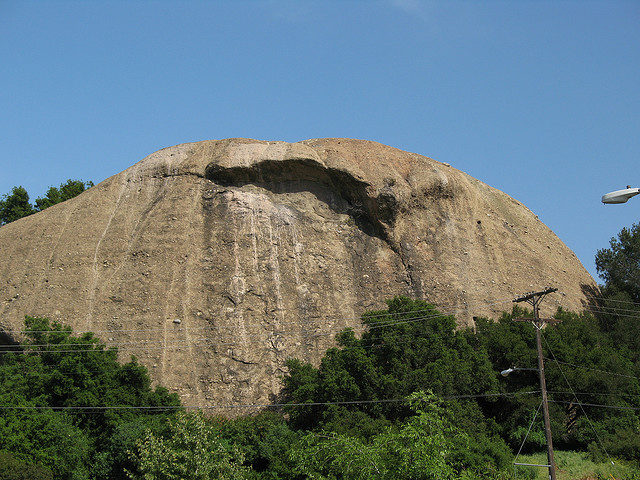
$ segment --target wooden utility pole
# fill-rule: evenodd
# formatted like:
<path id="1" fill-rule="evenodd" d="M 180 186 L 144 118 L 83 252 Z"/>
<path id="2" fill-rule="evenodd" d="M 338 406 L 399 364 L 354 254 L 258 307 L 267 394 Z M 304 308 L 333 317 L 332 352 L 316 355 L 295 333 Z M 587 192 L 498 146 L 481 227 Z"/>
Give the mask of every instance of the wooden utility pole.
<path id="1" fill-rule="evenodd" d="M 544 423 L 548 454 L 548 465 L 543 465 L 525 464 L 531 466 L 543 466 L 549 468 L 549 480 L 556 480 L 556 470 L 550 424 L 545 376 L 544 369 L 544 362 L 542 353 L 541 330 L 546 323 L 557 323 L 561 320 L 553 319 L 539 319 L 539 313 L 538 306 L 546 294 L 557 291 L 557 288 L 546 287 L 543 291 L 528 293 L 514 299 L 513 302 L 517 303 L 525 301 L 533 306 L 533 318 L 517 318 L 512 320 L 517 321 L 527 321 L 532 323 L 536 330 L 537 351 L 539 376 L 542 395 Z"/>

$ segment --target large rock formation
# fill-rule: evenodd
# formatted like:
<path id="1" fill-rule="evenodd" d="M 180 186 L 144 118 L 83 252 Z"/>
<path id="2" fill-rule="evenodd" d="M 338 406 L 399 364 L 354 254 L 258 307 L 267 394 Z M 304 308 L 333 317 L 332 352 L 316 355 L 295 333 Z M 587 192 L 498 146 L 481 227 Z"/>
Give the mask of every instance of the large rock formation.
<path id="1" fill-rule="evenodd" d="M 279 389 L 284 360 L 292 356 L 316 362 L 341 328 L 359 325 L 359 316 L 366 310 L 384 308 L 384 300 L 400 293 L 424 299 L 457 316 L 459 323 L 469 324 L 474 316 L 495 316 L 511 308 L 511 299 L 522 293 L 550 285 L 565 293 L 549 295 L 543 304 L 549 314 L 559 306 L 579 311 L 585 298 L 582 290 L 595 284 L 573 253 L 521 203 L 444 163 L 372 142 L 343 139 L 321 139 L 292 143 L 231 139 L 181 145 L 161 150 L 69 201 L 0 228 L 0 327 L 12 335 L 21 328 L 24 315 L 43 316 L 68 323 L 77 331 L 93 331 L 110 345 L 119 345 L 124 359 L 133 353 L 148 366 L 154 379 L 178 392 L 187 405 L 231 405 L 270 402 Z"/>

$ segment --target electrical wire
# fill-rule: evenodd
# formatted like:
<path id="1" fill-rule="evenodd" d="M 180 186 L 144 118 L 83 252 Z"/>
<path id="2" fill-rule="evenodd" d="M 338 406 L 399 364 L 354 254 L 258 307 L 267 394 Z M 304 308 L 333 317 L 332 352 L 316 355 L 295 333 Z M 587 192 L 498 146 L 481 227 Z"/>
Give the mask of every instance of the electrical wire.
<path id="1" fill-rule="evenodd" d="M 109 349 L 126 345 L 128 346 L 142 344 L 142 346 L 147 346 L 157 344 L 179 346 L 208 346 L 213 347 L 217 346 L 238 345 L 241 340 L 242 344 L 253 343 L 261 343 L 264 341 L 276 339 L 289 339 L 298 340 L 302 338 L 311 339 L 328 336 L 331 334 L 312 334 L 304 335 L 289 333 L 286 335 L 282 333 L 268 332 L 264 332 L 256 334 L 243 334 L 239 340 L 233 340 L 225 342 L 217 341 L 226 338 L 236 339 L 238 335 L 228 335 L 214 338 L 206 337 L 191 339 L 186 344 L 183 340 L 172 342 L 168 342 L 166 338 L 158 340 L 140 340 L 132 342 L 113 342 L 108 344 L 98 343 L 55 343 L 35 344 L 13 345 L 0 345 L 0 353 L 4 347 L 7 351 L 17 351 L 21 348 L 39 348 L 83 346 L 89 347 L 94 346 L 103 346 Z M 434 333 L 416 334 L 404 334 L 395 336 L 395 338 L 406 338 L 411 339 L 406 342 L 395 341 L 386 343 L 386 345 L 407 343 L 416 338 L 445 338 L 454 336 L 456 332 L 438 334 Z M 367 337 L 366 341 L 384 340 L 387 337 Z M 365 348 L 382 346 L 377 344 L 370 345 L 361 345 L 353 348 Z M 50 352 L 61 352 L 67 350 L 60 350 L 52 348 Z M 78 352 L 91 351 L 91 349 L 77 349 Z M 199 344 L 196 342 L 207 342 L 204 344 Z M 251 340 L 251 338 L 258 338 L 258 340 Z M 341 347 L 347 349 L 352 347 Z"/>
<path id="2" fill-rule="evenodd" d="M 636 302 L 631 300 L 624 300 L 612 299 L 602 296 L 585 295 L 586 298 L 607 302 L 623 303 L 632 305 L 640 307 L 640 302 Z"/>
<path id="3" fill-rule="evenodd" d="M 636 312 L 640 311 L 640 305 L 630 302 L 616 301 L 614 300 L 604 299 L 598 303 L 592 303 L 587 306 L 598 309 L 608 309 L 621 311 L 632 312 Z M 619 306 L 612 304 L 613 302 L 617 303 L 621 303 L 624 305 Z"/>
<path id="4" fill-rule="evenodd" d="M 626 397 L 640 397 L 640 394 L 621 393 L 609 392 L 579 392 L 557 391 L 548 391 L 549 394 L 560 395 L 587 395 L 592 396 L 596 395 L 601 396 Z"/>
<path id="5" fill-rule="evenodd" d="M 295 407 L 330 406 L 335 405 L 377 404 L 386 403 L 402 403 L 407 402 L 407 398 L 400 398 L 398 399 L 358 400 L 346 401 L 324 402 L 280 403 L 248 404 L 222 404 L 187 406 L 60 406 L 56 407 L 44 406 L 32 406 L 0 405 L 0 410 L 50 410 L 71 411 L 78 410 L 82 411 L 87 410 L 116 410 L 120 409 L 129 410 L 156 410 L 197 409 L 228 409 L 245 408 L 257 409 Z M 530 391 L 507 393 L 469 394 L 459 395 L 453 395 L 440 397 L 439 400 L 446 401 L 480 398 L 503 397 L 509 397 L 521 395 L 527 395 L 540 394 L 539 390 Z"/>
<path id="6" fill-rule="evenodd" d="M 125 342 L 104 344 L 108 347 L 123 345 L 129 345 L 126 349 L 147 350 L 154 350 L 166 348 L 166 339 L 154 341 L 146 340 L 140 340 L 133 342 Z M 363 326 L 368 330 L 427 320 L 433 318 L 448 316 L 448 313 L 432 313 L 429 315 L 413 316 L 399 320 L 394 320 L 387 322 L 375 324 L 371 326 Z M 196 341 L 210 342 L 203 345 L 193 344 L 194 340 L 190 340 L 186 343 L 179 342 L 173 344 L 174 346 L 195 347 L 208 347 L 237 345 L 239 341 L 219 342 L 211 343 L 209 338 L 194 339 Z M 277 332 L 266 332 L 258 334 L 246 334 L 242 336 L 243 344 L 252 343 L 257 342 L 246 341 L 246 337 L 268 335 L 264 338 L 261 338 L 260 343 L 267 340 L 284 337 L 284 335 Z M 295 339 L 306 338 L 317 338 L 333 335 L 333 331 L 325 333 L 315 333 L 305 335 L 298 331 L 291 334 L 295 335 Z M 86 349 L 54 350 L 60 353 L 70 353 L 87 351 Z M 31 346 L 38 347 L 45 347 L 63 345 L 61 344 L 37 344 Z M 3 348 L 8 351 L 17 347 L 13 345 L 5 346 L 0 344 L 0 352 Z M 396 314 L 391 313 L 376 315 L 373 317 L 388 317 Z M 150 343 L 159 343 L 164 345 L 154 347 L 149 347 Z M 421 310 L 421 312 L 433 312 L 432 308 Z M 63 344 L 69 346 L 80 346 L 86 344 Z M 494 305 L 502 302 L 485 303 L 484 305 Z M 342 331 L 346 327 L 339 327 L 336 332 Z M 118 333 L 118 330 L 114 330 L 107 333 Z M 143 328 L 136 331 L 148 331 Z M 138 343 L 143 344 L 140 346 L 134 346 Z M 42 333 L 52 333 L 43 330 Z M 367 319 L 372 318 L 367 315 Z"/>
<path id="7" fill-rule="evenodd" d="M 209 337 L 190 339 L 185 342 L 181 341 L 168 342 L 167 338 L 160 340 L 140 340 L 133 342 L 118 342 L 107 344 L 101 349 L 94 349 L 94 345 L 81 343 L 45 344 L 25 345 L 26 349 L 34 347 L 40 348 L 53 347 L 49 352 L 54 353 L 88 353 L 113 352 L 113 347 L 126 346 L 127 351 L 141 351 L 164 350 L 172 348 L 210 348 L 232 346 L 245 346 L 251 343 L 261 343 L 271 340 L 287 340 L 286 335 L 295 335 L 295 340 L 302 338 L 313 339 L 332 335 L 333 332 L 312 334 L 298 331 L 286 332 L 273 331 L 253 334 L 244 334 L 241 338 L 236 340 L 234 336 L 218 336 L 214 339 Z M 425 320 L 440 316 L 446 316 L 446 313 L 433 313 L 429 315 L 415 316 L 373 325 L 368 328 L 377 328 Z M 638 377 L 610 372 L 558 361 L 576 368 L 582 368 L 609 374 L 638 379 Z M 211 329 L 211 327 L 181 327 L 179 331 L 173 333 L 177 336 L 184 331 Z M 384 312 L 376 315 L 367 315 L 366 319 L 381 318 L 397 315 L 389 312 Z M 0 351 L 19 351 L 20 346 L 10 345 L 0 345 Z M 131 329 L 125 330 L 105 331 L 110 333 L 152 331 L 147 329 Z M 428 338 L 449 337 L 450 333 L 445 334 L 431 334 Z M 360 345 L 355 348 L 376 348 L 380 345 Z M 487 306 L 507 302 L 501 300 L 482 304 Z M 409 313 L 434 312 L 431 308 Z M 410 337 L 412 342 L 416 335 L 402 335 L 398 338 Z M 70 349 L 69 346 L 85 346 L 88 348 L 76 349 Z M 218 340 L 231 337 L 232 341 L 222 342 Z M 31 331 L 29 332 L 51 333 L 51 331 Z M 394 340 L 393 344 L 407 343 Z M 367 340 L 377 340 L 382 337 L 374 337 Z M 238 328 L 233 326 L 223 328 Z M 257 337 L 259 340 L 250 340 Z M 77 372 L 68 372 L 73 375 Z M 341 326 L 340 331 L 345 328 Z"/>
<path id="8" fill-rule="evenodd" d="M 382 313 L 374 314 L 367 314 L 366 313 L 358 317 L 337 317 L 329 320 L 337 321 L 350 322 L 361 320 L 363 316 L 374 319 L 393 315 L 388 312 L 380 311 Z M 103 333 L 116 332 L 128 332 L 151 331 L 145 327 L 140 329 L 114 330 L 91 330 L 83 332 L 82 331 L 76 332 L 77 334 L 88 333 L 94 333 L 99 332 Z M 45 330 L 41 331 L 35 330 L 5 330 L 4 332 L 10 333 L 23 334 L 31 332 L 36 333 L 49 333 L 51 330 Z M 411 313 L 419 314 L 426 312 L 432 313 L 435 308 L 427 308 L 425 309 L 412 311 Z M 198 329 L 202 328 L 206 329 L 211 327 L 180 327 L 186 330 Z M 217 326 L 214 328 L 226 328 L 233 329 L 238 327 L 236 326 Z M 95 322 L 109 322 L 113 320 L 98 321 Z M 155 329 L 155 331 L 164 331 L 164 328 L 160 329 Z M 257 326 L 263 326 L 263 323 L 258 323 Z M 243 323 L 244 327 L 251 324 Z M 442 315 L 447 315 L 446 313 L 442 313 Z"/>
<path id="9" fill-rule="evenodd" d="M 593 424 L 587 414 L 582 404 L 574 392 L 575 392 L 559 363 L 556 361 L 558 367 L 574 398 L 580 407 L 592 430 L 597 439 L 600 446 L 608 458 L 611 464 L 613 465 L 613 462 L 597 432 Z M 546 345 L 555 362 L 555 355 L 545 335 L 541 333 Z"/>
<path id="10" fill-rule="evenodd" d="M 518 459 L 523 448 L 527 438 L 533 426 L 541 408 L 543 404 L 543 402 L 541 401 L 533 417 L 526 434 L 523 439 L 522 443 L 514 459 L 514 466 Z"/>
<path id="11" fill-rule="evenodd" d="M 380 328 L 399 324 L 408 323 L 441 316 L 451 316 L 458 312 L 460 308 L 450 307 L 445 307 L 444 311 L 438 311 L 434 313 L 435 307 L 413 311 L 408 313 L 414 315 L 400 320 L 390 320 L 386 322 L 377 323 L 369 328 Z M 330 319 L 336 322 L 348 323 L 356 321 L 362 321 L 363 317 L 368 320 L 377 318 L 392 317 L 396 315 L 407 315 L 399 313 L 382 312 L 375 315 L 364 314 L 359 317 L 342 317 Z M 129 329 L 119 330 L 115 329 L 78 331 L 73 333 L 79 335 L 90 333 L 111 333 L 154 332 L 164 332 L 165 328 L 157 329 L 139 328 L 141 329 Z M 465 308 L 474 307 L 487 307 L 501 304 L 510 303 L 512 299 L 503 299 L 490 302 L 467 304 Z M 236 329 L 239 327 L 234 325 L 225 326 L 203 327 L 181 327 L 184 331 L 188 331 L 202 329 Z M 26 330 L 4 330 L 0 333 L 18 334 L 37 333 L 53 333 L 49 330 L 40 331 L 36 330 Z M 240 327 L 246 328 L 252 324 L 243 323 Z M 347 327 L 335 327 L 338 332 Z M 264 328 L 262 323 L 253 324 Z M 421 315 L 426 312 L 430 315 Z M 330 335 L 331 333 L 318 335 Z"/>
<path id="12" fill-rule="evenodd" d="M 414 335 L 408 334 L 396 336 L 395 338 L 408 338 L 404 341 L 395 341 L 382 344 L 372 343 L 367 345 L 347 346 L 334 347 L 343 350 L 378 348 L 391 345 L 397 345 L 410 343 L 414 342 L 416 338 L 430 339 L 435 339 L 451 337 L 452 333 L 444 333 L 442 334 Z M 114 352 L 112 345 L 109 349 L 99 349 L 93 350 L 89 349 L 73 350 L 64 350 L 54 349 L 43 351 L 31 351 L 27 349 L 23 351 L 14 350 L 13 353 L 26 353 L 30 354 L 51 353 L 89 352 L 99 353 L 104 352 Z M 83 375 L 87 372 L 102 372 L 102 370 L 83 370 L 83 372 L 67 372 L 56 370 L 59 373 L 66 375 Z M 198 347 L 203 346 L 207 347 L 228 345 L 230 344 L 211 343 L 204 345 L 180 344 L 191 347 L 193 346 Z M 384 340 L 387 337 L 369 337 L 366 341 Z M 70 344 L 47 344 L 40 347 L 54 345 L 65 346 Z M 25 347 L 31 347 L 34 345 L 28 345 Z M 150 347 L 145 350 L 151 350 Z M 231 344 L 236 345 L 236 343 Z"/>
<path id="13" fill-rule="evenodd" d="M 627 410 L 640 411 L 640 407 L 618 406 L 597 404 L 576 402 L 581 406 L 605 408 L 614 409 Z M 565 401 L 557 400 L 550 399 L 549 401 L 554 403 L 567 404 L 573 404 L 574 402 Z M 611 461 L 611 459 L 602 444 L 601 446 Z M 586 412 L 582 411 L 587 419 L 588 419 Z M 596 436 L 600 442 L 598 437 L 596 432 Z"/>
<path id="14" fill-rule="evenodd" d="M 616 309 L 608 309 L 601 308 L 585 307 L 584 311 L 594 314 L 610 315 L 614 315 L 620 317 L 638 319 L 640 319 L 640 311 L 636 311 L 634 313 L 624 313 L 623 314 L 624 310 Z M 634 312 L 630 309 L 629 312 Z"/>
<path id="15" fill-rule="evenodd" d="M 84 352 L 103 353 L 111 352 L 120 345 L 130 345 L 118 353 L 127 353 L 133 351 L 167 350 L 171 348 L 210 348 L 235 346 L 244 347 L 250 344 L 260 344 L 274 340 L 287 340 L 314 339 L 330 335 L 299 335 L 288 337 L 278 334 L 267 335 L 267 333 L 252 335 L 243 335 L 240 339 L 223 342 L 213 338 L 201 338 L 184 341 L 167 342 L 167 340 L 141 340 L 134 342 L 128 342 L 104 344 L 74 344 L 70 343 L 42 344 L 34 345 L 30 344 L 20 345 L 0 346 L 0 353 L 3 353 L 2 347 L 6 348 L 4 352 L 25 353 L 80 353 Z M 408 338 L 405 342 L 396 340 L 382 344 L 362 344 L 355 346 L 339 346 L 333 347 L 344 350 L 355 349 L 379 348 L 384 346 L 405 344 L 413 342 L 417 338 L 431 339 L 448 338 L 456 335 L 457 331 L 438 334 L 432 333 L 418 334 L 405 334 L 396 336 L 395 338 Z M 81 349 L 65 349 L 61 347 L 76 346 L 86 346 L 98 345 L 105 348 L 93 349 L 89 348 Z M 360 341 L 369 341 L 382 340 L 387 337 L 370 337 Z M 49 350 L 39 350 L 29 351 L 30 347 L 47 348 Z M 250 338 L 261 337 L 257 340 Z"/>
<path id="16" fill-rule="evenodd" d="M 543 357 L 544 359 L 553 361 L 557 363 L 581 369 L 595 371 L 600 373 L 604 373 L 610 375 L 618 376 L 640 380 L 640 377 L 635 376 L 616 373 L 604 370 L 587 367 L 582 366 L 571 363 L 560 361 L 554 358 Z"/>

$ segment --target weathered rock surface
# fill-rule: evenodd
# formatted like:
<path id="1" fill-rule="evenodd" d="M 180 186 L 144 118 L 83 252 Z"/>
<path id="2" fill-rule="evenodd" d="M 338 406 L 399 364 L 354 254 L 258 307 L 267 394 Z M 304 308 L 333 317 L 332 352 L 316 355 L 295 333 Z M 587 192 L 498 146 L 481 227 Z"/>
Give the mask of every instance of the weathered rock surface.
<path id="1" fill-rule="evenodd" d="M 531 211 L 507 195 L 451 167 L 428 158 L 372 142 L 343 139 L 321 139 L 292 143 L 230 139 L 181 145 L 161 150 L 69 201 L 0 228 L 0 328 L 11 333 L 20 329 L 25 315 L 44 316 L 67 323 L 77 331 L 92 330 L 109 344 L 119 346 L 125 360 L 132 353 L 148 366 L 154 379 L 178 392 L 187 405 L 217 405 L 269 403 L 279 389 L 284 360 L 292 356 L 316 362 L 341 328 L 359 325 L 359 317 L 365 310 L 383 308 L 384 300 L 398 294 L 422 298 L 457 316 L 459 323 L 469 324 L 474 316 L 498 316 L 516 295 L 552 284 L 566 294 L 549 295 L 542 305 L 548 315 L 559 306 L 578 311 L 584 302 L 583 288 L 596 286 L 576 257 Z"/>

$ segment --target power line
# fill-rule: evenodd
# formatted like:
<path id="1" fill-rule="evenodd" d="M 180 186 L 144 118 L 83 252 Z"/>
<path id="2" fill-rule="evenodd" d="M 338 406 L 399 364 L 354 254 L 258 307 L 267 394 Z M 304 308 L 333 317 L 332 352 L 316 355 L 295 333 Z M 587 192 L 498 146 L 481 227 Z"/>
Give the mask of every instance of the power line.
<path id="1" fill-rule="evenodd" d="M 577 368 L 594 371 L 601 373 L 606 373 L 604 374 L 618 376 L 640 380 L 640 377 L 629 375 L 622 374 L 594 368 L 586 367 L 567 362 L 559 361 L 555 357 L 551 359 L 546 357 L 544 358 L 548 360 L 552 360 L 557 363 Z M 547 346 L 551 352 L 551 350 L 545 337 L 545 342 L 547 342 Z"/>
<path id="2" fill-rule="evenodd" d="M 611 302 L 628 304 L 640 307 L 640 303 L 630 300 L 621 300 L 608 298 L 603 296 L 599 296 L 585 295 L 586 298 L 588 298 L 605 302 Z"/>
<path id="3" fill-rule="evenodd" d="M 28 349 L 32 348 L 63 347 L 83 346 L 92 347 L 96 346 L 111 349 L 125 345 L 129 348 L 136 348 L 135 344 L 144 347 L 159 344 L 163 347 L 168 345 L 177 346 L 222 346 L 252 343 L 260 343 L 265 340 L 280 339 L 292 339 L 297 340 L 301 338 L 310 339 L 329 336 L 330 334 L 303 334 L 268 332 L 253 334 L 243 334 L 240 339 L 223 342 L 218 340 L 228 338 L 235 339 L 238 335 L 230 335 L 189 339 L 186 344 L 183 338 L 178 341 L 167 341 L 167 339 L 149 340 L 139 340 L 130 342 L 94 343 L 56 343 L 34 344 L 0 345 L 0 349 L 4 348 L 8 351 L 18 352 L 20 348 Z M 439 334 L 426 332 L 422 335 L 414 333 L 398 335 L 394 338 L 443 338 L 456 336 L 457 331 Z M 46 352 L 56 352 L 75 351 L 79 352 L 92 351 L 90 348 L 73 350 L 61 350 L 53 348 Z M 360 341 L 370 341 L 383 340 L 388 337 L 369 337 Z M 385 344 L 401 344 L 406 342 L 393 341 Z M 360 345 L 359 348 L 368 348 L 376 345 Z M 208 342 L 200 345 L 196 342 Z M 259 340 L 250 340 L 255 337 Z M 427 319 L 431 317 L 423 317 Z"/>
<path id="4" fill-rule="evenodd" d="M 177 330 L 167 332 L 166 328 L 113 329 L 101 330 L 73 331 L 74 335 L 80 335 L 90 333 L 100 333 L 115 334 L 145 332 L 151 333 L 155 332 L 180 333 L 184 332 L 208 330 L 212 332 L 223 329 L 234 330 L 240 328 L 246 328 L 255 325 L 263 328 L 264 324 L 250 324 L 244 323 L 240 326 L 230 325 L 216 325 L 204 327 L 186 327 L 182 326 Z M 414 311 L 409 313 L 418 315 L 411 317 L 383 322 L 369 326 L 363 325 L 364 328 L 372 329 L 419 321 L 440 316 L 447 316 L 454 315 L 460 309 L 452 308 L 432 314 L 435 307 Z M 376 315 L 363 315 L 359 317 L 347 317 L 333 318 L 332 321 L 348 321 L 389 317 L 402 314 L 384 312 Z M 13 334 L 44 333 L 43 334 L 58 332 L 65 334 L 65 330 L 3 330 L 2 333 Z M 467 304 L 466 308 L 475 306 L 480 307 L 493 306 L 510 302 L 512 300 L 505 299 L 473 304 Z M 273 330 L 264 334 L 278 334 L 282 335 L 293 334 L 300 336 L 300 334 L 306 335 L 304 330 L 282 331 Z M 337 327 L 327 333 L 315 333 L 308 336 L 326 336 L 342 330 L 347 327 Z M 595 312 L 602 311 L 603 307 L 588 307 L 586 310 Z M 617 312 L 624 311 L 640 314 L 634 310 L 624 310 L 616 309 Z M 627 303 L 640 306 L 640 304 L 634 302 L 618 301 L 623 303 Z M 429 315 L 420 315 L 423 312 L 429 312 Z M 631 315 L 635 318 L 639 315 Z"/>
<path id="5" fill-rule="evenodd" d="M 617 306 L 603 305 L 589 305 L 585 308 L 595 311 L 609 312 L 622 313 L 636 314 L 640 314 L 640 307 L 636 308 L 622 308 Z"/>
<path id="6" fill-rule="evenodd" d="M 549 393 L 556 395 L 594 395 L 603 396 L 626 397 L 640 397 L 640 394 L 623 393 L 607 392 L 581 392 L 559 391 L 549 391 Z"/>
<path id="7" fill-rule="evenodd" d="M 611 458 L 603 444 L 593 424 L 585 411 L 582 403 L 575 394 L 573 388 L 568 380 L 568 379 L 558 362 L 556 362 L 561 373 L 567 385 L 572 393 L 574 398 L 580 407 L 592 430 L 602 449 L 607 456 L 612 465 L 614 464 Z M 545 339 L 545 343 L 554 360 L 555 360 L 555 355 L 549 343 L 544 335 L 541 336 Z"/>
<path id="8" fill-rule="evenodd" d="M 592 407 L 606 408 L 613 409 L 627 410 L 640 411 L 640 407 L 616 406 L 599 404 L 585 403 L 577 401 L 576 403 L 581 406 Z M 549 400 L 554 403 L 567 404 L 574 404 L 574 402 L 565 401 L 557 400 Z M 608 454 L 602 445 L 601 446 L 605 452 L 609 456 Z M 583 410 L 586 418 L 589 418 Z M 597 438 L 597 432 L 596 435 Z"/>
<path id="9" fill-rule="evenodd" d="M 640 315 L 624 314 L 620 314 L 613 312 L 604 312 L 587 308 L 585 311 L 591 314 L 596 315 L 614 315 L 618 317 L 627 318 L 636 320 L 640 320 Z"/>
<path id="10" fill-rule="evenodd" d="M 615 315 L 623 317 L 634 318 L 640 318 L 640 310 L 635 310 L 621 309 L 613 307 L 597 307 L 589 306 L 584 309 L 585 311 L 597 314 Z"/>
<path id="11" fill-rule="evenodd" d="M 444 311 L 437 310 L 438 307 L 434 306 L 433 307 L 409 312 L 409 314 L 417 314 L 415 316 L 400 320 L 394 320 L 374 325 L 377 327 L 406 323 L 439 316 L 451 316 L 458 312 L 460 308 L 452 307 L 445 307 Z M 125 329 L 121 330 L 117 329 L 76 331 L 72 333 L 79 335 L 90 333 L 122 333 L 145 332 L 164 332 L 166 328 L 158 328 L 154 329 L 144 328 L 138 329 Z M 396 315 L 407 315 L 402 313 L 396 313 L 385 311 L 379 311 L 383 313 L 368 316 L 367 312 L 358 317 L 335 317 L 329 319 L 335 322 L 340 321 L 344 322 L 361 321 L 364 317 L 368 320 L 377 318 L 392 317 Z M 466 304 L 465 308 L 476 307 L 484 307 L 493 306 L 510 302 L 512 300 L 506 298 L 488 302 Z M 239 326 L 227 325 L 216 325 L 212 327 L 180 327 L 181 331 L 216 329 L 235 329 Z M 2 333 L 15 334 L 42 333 L 52 333 L 52 330 L 3 330 Z M 241 327 L 249 327 L 253 325 L 260 327 L 264 327 L 263 323 L 243 323 Z M 109 322 L 113 320 L 104 320 L 100 322 Z M 347 327 L 335 327 L 341 330 Z M 420 315 L 426 312 L 430 315 Z M 64 330 L 54 331 L 64 333 Z M 435 309 L 438 313 L 433 313 Z"/>
<path id="12" fill-rule="evenodd" d="M 47 410 L 70 411 L 78 410 L 82 411 L 89 410 L 116 410 L 120 409 L 129 410 L 166 410 L 189 409 L 211 409 L 262 408 L 308 407 L 317 406 L 347 405 L 368 404 L 395 403 L 404 403 L 408 401 L 406 398 L 392 399 L 358 400 L 346 401 L 322 402 L 282 403 L 246 404 L 220 404 L 189 406 L 130 406 L 126 405 L 120 406 L 59 406 L 55 407 L 47 406 L 32 406 L 0 405 L 0 410 Z M 541 391 L 527 391 L 523 392 L 503 393 L 469 394 L 455 395 L 439 397 L 438 399 L 444 401 L 479 398 L 502 397 L 506 397 L 522 395 L 532 395 L 539 394 Z"/>
<path id="13" fill-rule="evenodd" d="M 219 342 L 211 343 L 211 340 L 216 340 L 220 338 L 227 338 L 218 336 L 214 338 L 207 337 L 194 339 L 190 339 L 187 343 L 177 342 L 173 342 L 172 345 L 189 347 L 200 346 L 220 346 L 237 345 L 241 342 L 245 344 L 257 342 L 247 341 L 247 337 L 260 337 L 259 342 L 276 338 L 284 338 L 288 335 L 294 336 L 296 340 L 303 338 L 314 338 L 325 337 L 333 335 L 334 331 L 323 333 L 311 333 L 296 331 L 281 332 L 275 331 L 268 331 L 255 334 L 242 334 L 240 341 Z M 109 348 L 121 345 L 127 345 L 127 349 L 141 349 L 145 350 L 154 349 L 165 349 L 167 343 L 166 338 L 159 340 L 139 340 L 132 342 L 112 342 L 104 345 Z M 433 318 L 448 316 L 446 313 L 435 313 L 425 316 L 417 316 L 376 324 L 372 326 L 363 325 L 365 330 L 369 330 L 402 324 L 427 320 Z M 67 343 L 63 344 L 53 343 L 37 344 L 25 345 L 31 347 L 72 346 L 83 346 L 89 344 L 83 343 Z M 89 351 L 86 349 L 79 349 L 75 350 L 70 349 L 66 350 L 52 350 L 61 353 L 67 353 Z M 0 345 L 0 349 L 13 350 L 20 346 L 17 345 Z M 334 332 L 338 333 L 349 327 L 341 327 Z M 152 344 L 163 344 L 162 346 L 156 347 L 148 347 Z M 203 345 L 199 345 L 192 342 L 209 342 Z M 41 333 L 54 333 L 58 331 L 44 331 Z M 391 316 L 396 315 L 387 313 L 383 316 Z M 148 331 L 143 328 L 136 331 Z M 235 338 L 233 334 L 226 337 Z M 116 330 L 109 333 L 120 333 Z M 422 311 L 433 311 L 431 309 Z M 216 333 L 213 329 L 211 333 Z M 136 344 L 141 344 L 141 346 L 136 346 Z"/>

